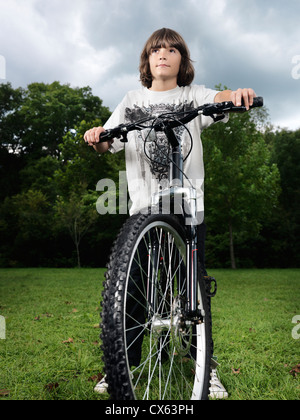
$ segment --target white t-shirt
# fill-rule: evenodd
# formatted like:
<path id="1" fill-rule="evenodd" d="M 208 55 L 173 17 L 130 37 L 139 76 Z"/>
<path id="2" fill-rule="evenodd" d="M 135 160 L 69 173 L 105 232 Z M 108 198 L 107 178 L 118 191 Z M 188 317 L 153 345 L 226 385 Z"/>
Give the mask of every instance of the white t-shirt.
<path id="1" fill-rule="evenodd" d="M 129 194 L 132 204 L 130 215 L 137 213 L 150 205 L 152 194 L 164 188 L 168 174 L 168 156 L 171 149 L 164 134 L 158 133 L 156 142 L 150 141 L 152 135 L 146 136 L 150 131 L 141 132 L 135 131 L 128 134 L 128 143 L 122 143 L 119 139 L 115 139 L 110 149 L 113 154 L 125 149 L 127 178 Z M 207 103 L 213 103 L 216 95 L 217 91 L 205 88 L 202 84 L 183 87 L 177 87 L 172 90 L 161 92 L 152 91 L 146 88 L 129 92 L 124 98 L 105 125 L 105 129 L 113 128 L 123 123 L 134 122 L 148 116 L 169 112 L 189 110 Z M 176 137 L 180 139 L 185 160 L 183 170 L 186 175 L 197 190 L 197 212 L 204 212 L 204 175 L 203 152 L 201 137 L 201 132 L 213 123 L 213 118 L 204 116 L 200 116 L 187 125 L 193 139 L 193 148 L 190 154 L 191 146 L 190 136 L 184 127 L 175 128 Z M 186 178 L 184 186 L 190 186 Z"/>

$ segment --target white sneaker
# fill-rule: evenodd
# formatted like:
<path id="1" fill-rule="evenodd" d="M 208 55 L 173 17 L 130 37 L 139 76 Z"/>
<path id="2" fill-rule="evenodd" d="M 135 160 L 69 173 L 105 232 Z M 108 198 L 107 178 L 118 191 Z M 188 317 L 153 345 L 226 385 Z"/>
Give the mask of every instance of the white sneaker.
<path id="1" fill-rule="evenodd" d="M 210 397 L 214 399 L 224 399 L 228 398 L 228 394 L 225 388 L 220 381 L 219 377 L 218 376 L 217 369 L 212 369 L 211 376 L 211 387 L 209 388 L 210 392 Z M 94 390 L 96 393 L 103 394 L 108 392 L 108 385 L 106 382 L 106 376 L 104 376 L 104 378 L 95 386 Z"/>
<path id="2" fill-rule="evenodd" d="M 210 398 L 215 399 L 226 399 L 228 398 L 228 394 L 225 388 L 220 381 L 217 370 L 213 368 L 211 374 L 211 381 L 210 383 L 211 385 L 209 389 L 210 391 Z"/>
<path id="3" fill-rule="evenodd" d="M 103 394 L 108 392 L 108 384 L 106 382 L 106 376 L 104 376 L 104 378 L 95 386 L 94 390 L 96 393 Z"/>

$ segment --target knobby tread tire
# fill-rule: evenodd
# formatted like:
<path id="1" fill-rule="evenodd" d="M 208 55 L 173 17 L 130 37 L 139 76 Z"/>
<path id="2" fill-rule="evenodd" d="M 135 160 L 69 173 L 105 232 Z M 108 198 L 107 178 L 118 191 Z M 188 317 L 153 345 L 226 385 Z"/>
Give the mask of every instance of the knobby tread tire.
<path id="1" fill-rule="evenodd" d="M 165 221 L 174 226 L 184 239 L 185 232 L 175 215 L 162 215 L 140 214 L 131 217 L 126 221 L 113 245 L 105 276 L 104 289 L 102 296 L 102 313 L 101 334 L 103 358 L 108 386 L 108 391 L 112 400 L 133 400 L 135 397 L 131 385 L 125 354 L 123 316 L 123 292 L 126 283 L 128 266 L 130 262 L 133 248 L 140 232 L 150 223 L 154 221 Z M 211 319 L 209 307 L 209 300 L 207 297 L 206 302 L 206 313 L 207 332 L 211 338 Z M 210 376 L 210 367 L 208 367 L 205 381 L 204 396 L 207 400 Z M 212 345 L 210 337 L 210 342 L 208 350 L 210 354 L 208 362 L 210 365 L 210 360 Z M 201 287 L 203 293 L 205 287 L 204 282 Z"/>

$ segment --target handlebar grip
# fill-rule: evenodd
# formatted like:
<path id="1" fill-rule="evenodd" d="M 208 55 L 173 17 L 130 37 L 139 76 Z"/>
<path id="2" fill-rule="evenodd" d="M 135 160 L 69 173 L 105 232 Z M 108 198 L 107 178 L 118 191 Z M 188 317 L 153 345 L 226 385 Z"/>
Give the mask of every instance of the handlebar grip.
<path id="1" fill-rule="evenodd" d="M 250 107 L 253 108 L 258 107 L 262 107 L 264 105 L 264 101 L 263 97 L 255 97 L 253 103 L 254 104 Z"/>
<path id="2" fill-rule="evenodd" d="M 109 131 L 104 131 L 106 132 L 102 132 L 99 137 L 100 142 L 108 141 L 109 139 L 110 134 Z"/>
<path id="3" fill-rule="evenodd" d="M 100 134 L 99 138 L 99 142 L 102 143 L 112 140 L 116 137 L 115 131 L 117 130 L 115 129 L 108 129 Z"/>
<path id="4" fill-rule="evenodd" d="M 101 133 L 99 139 L 100 143 L 109 141 L 115 139 L 113 138 L 117 138 L 124 137 L 122 138 L 126 139 L 126 133 L 129 131 L 128 126 L 129 125 L 124 124 L 120 124 L 120 125 L 116 127 L 111 129 L 107 129 L 105 132 Z"/>

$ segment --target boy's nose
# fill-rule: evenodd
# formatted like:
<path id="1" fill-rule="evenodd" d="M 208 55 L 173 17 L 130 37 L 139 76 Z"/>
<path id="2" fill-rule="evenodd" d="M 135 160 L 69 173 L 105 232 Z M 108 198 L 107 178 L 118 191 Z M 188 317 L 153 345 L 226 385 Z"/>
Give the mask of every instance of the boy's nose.
<path id="1" fill-rule="evenodd" d="M 160 50 L 160 57 L 158 58 L 162 59 L 166 59 L 166 49 L 162 48 Z"/>

